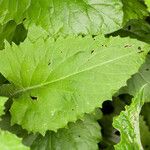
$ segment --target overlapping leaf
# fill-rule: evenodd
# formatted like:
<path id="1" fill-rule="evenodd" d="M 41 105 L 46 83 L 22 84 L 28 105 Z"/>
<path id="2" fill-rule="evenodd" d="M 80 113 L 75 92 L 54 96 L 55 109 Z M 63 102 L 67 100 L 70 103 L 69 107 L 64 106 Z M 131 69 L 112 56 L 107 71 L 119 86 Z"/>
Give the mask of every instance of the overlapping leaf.
<path id="1" fill-rule="evenodd" d="M 65 39 L 61 39 L 61 38 L 54 42 L 51 38 L 38 38 L 34 43 L 31 39 L 32 32 L 29 32 L 30 36 L 19 46 L 14 45 L 12 46 L 7 45 L 5 49 L 0 54 L 0 72 L 19 90 L 12 95 L 14 98 L 14 102 L 11 109 L 12 121 L 13 122 L 21 125 L 29 131 L 39 132 L 44 134 L 46 130 L 56 130 L 65 126 L 70 121 L 75 121 L 85 113 L 89 113 L 95 108 L 101 106 L 101 103 L 106 99 L 110 99 L 113 93 L 114 93 L 122 86 L 126 84 L 126 80 L 134 73 L 138 70 L 139 67 L 144 61 L 147 50 L 144 43 L 129 39 L 129 38 L 122 39 L 118 37 L 106 39 L 104 37 L 100 36 L 94 39 L 90 37 L 83 38 L 81 37 L 69 37 Z M 138 45 L 141 47 L 142 51 L 138 49 Z"/>
<path id="2" fill-rule="evenodd" d="M 0 147 L 4 150 L 29 150 L 29 148 L 28 148 L 21 143 L 21 138 L 20 140 L 17 136 L 10 133 L 6 131 L 1 131 L 0 129 Z"/>
<path id="3" fill-rule="evenodd" d="M 142 66 L 138 73 L 133 76 L 127 83 L 129 83 L 126 85 L 128 86 L 124 88 L 120 91 L 123 93 L 130 93 L 132 95 L 136 95 L 136 94 L 143 85 L 147 84 L 147 86 L 145 86 L 143 95 L 144 97 L 142 98 L 146 101 L 144 102 L 149 102 L 150 100 L 150 91 L 149 93 L 150 89 L 150 55 L 148 54 L 146 61 Z"/>
<path id="4" fill-rule="evenodd" d="M 121 133 L 121 140 L 116 146 L 115 144 L 115 149 L 118 150 L 128 150 L 132 149 L 141 150 L 143 149 L 140 138 L 139 120 L 139 115 L 142 107 L 144 103 L 143 96 L 143 86 L 142 89 L 140 91 L 133 100 L 130 106 L 127 106 L 125 111 L 122 111 L 119 116 L 115 118 L 113 123 L 114 127 L 118 129 Z"/>
<path id="5" fill-rule="evenodd" d="M 122 29 L 115 32 L 109 35 L 117 36 L 120 35 L 122 37 L 129 37 L 137 39 L 141 41 L 143 41 L 149 43 L 150 43 L 150 24 L 146 21 L 142 19 L 138 20 L 130 20 Z"/>
<path id="6" fill-rule="evenodd" d="M 6 23 L 6 24 L 2 26 L 1 24 L 0 27 L 0 49 L 1 51 L 4 47 L 4 40 L 6 40 L 10 43 L 12 43 L 12 41 L 16 43 L 16 44 L 20 44 L 18 43 L 23 42 L 27 34 L 27 30 L 24 28 L 23 24 L 19 24 L 18 26 L 15 22 L 16 21 L 12 21 L 12 20 Z"/>
<path id="7" fill-rule="evenodd" d="M 143 3 L 138 0 L 122 0 L 123 4 L 124 20 L 123 24 L 124 23 L 125 24 L 131 19 L 141 19 L 145 16 L 148 16 L 148 11 L 147 13 L 146 8 Z"/>
<path id="8" fill-rule="evenodd" d="M 17 136 L 10 133 L 9 132 L 0 130 L 0 148 L 4 150 L 29 150 L 29 148 L 25 147 L 21 142 L 21 138 L 20 140 Z M 3 115 L 4 111 L 3 113 L 4 109 L 4 103 L 6 102 L 7 98 L 5 97 L 0 97 L 0 116 Z"/>
<path id="9" fill-rule="evenodd" d="M 64 34 L 80 34 L 78 33 L 84 34 L 91 33 L 89 34 L 107 33 L 112 32 L 120 28 L 122 24 L 123 13 L 122 8 L 122 3 L 118 0 L 106 0 L 108 1 L 102 0 L 98 1 L 92 0 L 77 0 L 79 1 L 71 0 L 55 0 L 57 1 L 49 0 L 21 0 L 23 1 L 17 0 L 12 1 L 14 2 L 7 0 L 2 0 L 0 3 L 0 7 L 1 9 L 0 14 L 1 18 L 0 19 L 0 23 L 6 23 L 10 20 L 14 20 L 18 23 L 23 22 L 21 21 L 26 20 L 27 24 L 34 23 L 36 23 L 47 29 L 53 34 L 61 33 Z"/>
<path id="10" fill-rule="evenodd" d="M 94 119 L 94 115 L 87 115 L 84 117 L 84 121 L 79 120 L 75 123 L 71 123 L 68 125 L 68 129 L 59 129 L 57 133 L 51 132 L 47 132 L 45 136 L 39 135 L 34 139 L 32 144 L 31 145 L 31 150 L 47 150 L 45 149 L 52 150 L 56 150 L 60 149 L 65 150 L 80 150 L 84 149 L 89 150 L 98 150 L 98 142 L 100 142 L 101 138 L 100 127 L 96 119 L 95 117 Z M 30 136 L 29 137 L 30 139 Z M 27 139 L 26 140 L 27 142 Z"/>
<path id="11" fill-rule="evenodd" d="M 150 148 L 150 141 L 149 143 L 150 139 L 150 132 L 148 126 L 147 127 L 145 120 L 144 122 L 144 117 L 142 116 L 140 116 L 140 130 L 141 140 L 143 147 L 145 150 L 149 150 Z"/>

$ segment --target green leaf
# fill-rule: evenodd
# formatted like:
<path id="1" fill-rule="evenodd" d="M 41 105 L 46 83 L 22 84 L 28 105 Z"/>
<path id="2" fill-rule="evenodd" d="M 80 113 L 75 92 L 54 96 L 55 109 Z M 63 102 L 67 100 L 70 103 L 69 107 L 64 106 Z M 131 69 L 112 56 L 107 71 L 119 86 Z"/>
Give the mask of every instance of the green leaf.
<path id="1" fill-rule="evenodd" d="M 123 29 L 117 31 L 107 36 L 113 35 L 111 36 L 118 36 L 118 35 L 122 37 L 129 37 L 137 39 L 141 41 L 143 41 L 149 43 L 150 43 L 150 25 L 147 21 L 139 19 L 140 20 L 131 20 L 125 25 Z"/>
<path id="2" fill-rule="evenodd" d="M 145 0 L 145 4 L 147 5 L 148 9 L 149 12 L 150 10 L 150 1 L 149 0 Z"/>
<path id="3" fill-rule="evenodd" d="M 129 149 L 141 150 L 143 149 L 140 138 L 139 120 L 139 115 L 142 107 L 144 103 L 143 96 L 143 88 L 145 87 L 142 87 L 138 94 L 136 96 L 132 101 L 131 105 L 130 106 L 126 106 L 126 110 L 121 112 L 119 116 L 115 117 L 113 122 L 113 126 L 121 132 L 121 140 L 118 144 L 114 146 L 116 150 L 131 150 Z"/>
<path id="4" fill-rule="evenodd" d="M 8 98 L 6 97 L 0 97 L 0 116 L 4 114 L 4 107 L 5 109 L 4 105 Z"/>
<path id="5" fill-rule="evenodd" d="M 149 116 L 150 112 L 150 102 L 146 103 L 145 103 L 142 108 L 141 113 L 144 118 L 144 122 L 145 120 L 147 127 L 148 125 L 149 131 L 150 129 L 150 114 Z"/>
<path id="6" fill-rule="evenodd" d="M 138 0 L 122 0 L 123 5 L 124 19 L 124 23 L 123 21 L 124 25 L 130 20 L 133 19 L 143 19 L 144 16 L 148 16 L 148 13 L 144 4 Z"/>
<path id="7" fill-rule="evenodd" d="M 28 148 L 21 143 L 21 139 L 17 137 L 17 136 L 10 133 L 6 131 L 1 131 L 0 129 L 0 147 L 4 150 L 29 150 L 29 148 Z"/>
<path id="8" fill-rule="evenodd" d="M 0 27 L 0 50 L 4 48 L 4 41 L 6 38 L 9 42 L 12 41 L 13 35 L 16 27 L 16 23 L 13 21 L 9 21 L 9 22 L 2 26 L 1 24 Z"/>
<path id="9" fill-rule="evenodd" d="M 101 138 L 100 126 L 99 125 L 96 119 L 93 116 L 95 115 L 86 115 L 83 121 L 79 120 L 75 123 L 69 123 L 67 129 L 61 129 L 56 132 L 58 133 L 48 131 L 44 137 L 41 135 L 36 136 L 35 140 L 34 138 L 33 141 L 33 142 L 31 146 L 31 150 L 47 150 L 45 149 L 52 150 L 59 150 L 57 149 L 64 150 L 98 150 L 98 143 L 100 142 Z M 29 138 L 29 140 L 31 136 L 29 136 L 26 140 Z"/>
<path id="10" fill-rule="evenodd" d="M 75 121 L 85 113 L 88 113 L 92 111 L 97 107 L 101 106 L 102 102 L 107 99 L 111 99 L 112 95 L 121 87 L 125 85 L 128 78 L 135 73 L 143 62 L 147 53 L 147 49 L 144 43 L 126 38 L 104 38 L 103 36 L 99 36 L 94 39 L 90 37 L 76 37 L 60 38 L 56 41 L 54 41 L 50 38 L 42 39 L 44 38 L 39 38 L 34 42 L 30 38 L 31 36 L 18 46 L 14 44 L 11 47 L 8 43 L 4 50 L 0 52 L 0 71 L 15 87 L 17 91 L 12 96 L 14 100 L 10 111 L 12 116 L 12 123 L 23 125 L 21 126 L 29 131 L 38 132 L 44 134 L 47 129 L 56 131 L 57 129 L 62 128 L 69 122 Z M 142 51 L 138 50 L 138 46 L 141 46 Z"/>
<path id="11" fill-rule="evenodd" d="M 140 116 L 140 128 L 141 140 L 144 150 L 149 150 L 150 148 L 150 141 L 149 143 L 150 139 L 150 133 L 149 129 L 144 120 L 144 117 L 142 116 Z"/>
<path id="12" fill-rule="evenodd" d="M 4 40 L 6 40 L 10 43 L 14 42 L 15 43 L 19 45 L 21 41 L 22 43 L 26 37 L 27 33 L 27 31 L 23 25 L 24 24 L 21 24 L 17 25 L 15 21 L 12 20 L 6 23 L 6 24 L 2 26 L 1 24 L 0 27 L 0 49 L 1 51 L 4 47 Z"/>
<path id="13" fill-rule="evenodd" d="M 136 94 L 143 85 L 147 84 L 147 86 L 145 86 L 143 93 L 143 100 L 144 98 L 145 102 L 149 102 L 150 100 L 150 75 L 149 76 L 150 72 L 150 55 L 148 54 L 146 61 L 141 67 L 138 73 L 135 74 L 132 78 L 128 80 L 127 85 L 125 88 L 121 89 L 121 91 L 119 92 L 124 93 L 128 93 L 132 95 L 136 95 Z"/>
<path id="14" fill-rule="evenodd" d="M 62 33 L 63 34 L 89 34 L 108 33 L 112 32 L 121 28 L 123 16 L 122 5 L 121 1 L 117 0 L 101 0 L 97 1 L 93 0 L 56 0 L 55 1 L 51 0 L 21 0 L 23 1 L 17 0 L 13 0 L 13 2 L 8 0 L 1 0 L 0 5 L 1 10 L 0 13 L 1 18 L 0 19 L 0 23 L 4 24 L 11 20 L 15 20 L 18 24 L 25 20 L 26 24 L 36 23 L 36 24 L 40 25 L 46 29 L 52 34 Z"/>

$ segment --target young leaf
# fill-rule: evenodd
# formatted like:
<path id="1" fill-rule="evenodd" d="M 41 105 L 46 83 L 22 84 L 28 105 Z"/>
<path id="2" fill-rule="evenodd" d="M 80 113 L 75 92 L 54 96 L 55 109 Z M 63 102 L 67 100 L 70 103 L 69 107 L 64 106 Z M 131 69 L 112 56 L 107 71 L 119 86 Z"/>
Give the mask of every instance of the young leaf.
<path id="1" fill-rule="evenodd" d="M 45 39 L 39 38 L 34 42 L 28 38 L 18 46 L 14 45 L 10 46 L 8 43 L 4 50 L 0 52 L 0 72 L 18 89 L 12 96 L 14 100 L 10 111 L 12 116 L 12 123 L 23 125 L 21 126 L 29 131 L 38 132 L 44 134 L 47 129 L 56 131 L 56 130 L 65 126 L 69 121 L 75 121 L 85 113 L 88 113 L 92 111 L 97 107 L 101 106 L 102 102 L 107 99 L 111 99 L 112 95 L 121 87 L 125 85 L 128 78 L 137 71 L 140 66 L 144 61 L 147 50 L 144 43 L 126 38 L 123 39 L 118 37 L 114 38 L 109 38 L 107 39 L 102 36 L 99 36 L 94 39 L 90 37 L 83 38 L 81 37 L 76 37 L 60 38 L 55 42 L 50 38 Z M 140 45 L 141 50 L 137 49 Z"/>
<path id="2" fill-rule="evenodd" d="M 10 20 L 14 20 L 18 23 L 23 21 L 28 23 L 27 24 L 35 23 L 42 26 L 43 28 L 48 29 L 51 34 L 61 34 L 59 33 L 66 34 L 88 34 L 109 33 L 119 29 L 122 25 L 123 13 L 122 8 L 122 4 L 120 0 L 101 0 L 97 1 L 93 0 L 77 0 L 79 1 L 71 0 L 54 0 L 56 1 L 50 0 L 14 0 L 13 2 L 8 0 L 2 0 L 0 3 L 0 9 L 1 7 L 0 16 L 1 16 L 0 21 L 2 24 L 6 23 Z"/>
<path id="3" fill-rule="evenodd" d="M 114 118 L 113 126 L 121 132 L 121 140 L 116 146 L 115 144 L 115 149 L 118 150 L 124 150 L 131 149 L 141 150 L 143 149 L 140 138 L 139 120 L 139 115 L 142 107 L 144 103 L 143 96 L 143 86 L 142 89 L 140 91 L 133 100 L 130 106 L 126 106 L 126 110 L 121 112 L 120 115 Z"/>
<path id="4" fill-rule="evenodd" d="M 87 115 L 84 117 L 84 121 L 79 120 L 75 123 L 69 123 L 68 128 L 66 129 L 61 129 L 56 132 L 58 133 L 48 131 L 44 137 L 42 135 L 38 135 L 34 140 L 31 146 L 31 150 L 42 150 L 40 149 L 47 150 L 45 149 L 52 150 L 58 150 L 56 149 L 65 150 L 83 150 L 98 150 L 98 142 L 100 142 L 101 138 L 100 126 L 99 125 L 96 119 L 93 116 L 95 115 Z"/>

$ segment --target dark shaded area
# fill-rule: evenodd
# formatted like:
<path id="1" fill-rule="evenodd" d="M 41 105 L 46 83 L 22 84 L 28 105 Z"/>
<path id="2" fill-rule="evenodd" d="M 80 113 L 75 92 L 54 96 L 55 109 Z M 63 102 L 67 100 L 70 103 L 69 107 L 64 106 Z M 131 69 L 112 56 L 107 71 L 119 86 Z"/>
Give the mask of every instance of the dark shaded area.
<path id="1" fill-rule="evenodd" d="M 116 36 L 124 37 L 128 37 L 140 40 L 140 41 L 144 41 L 145 42 L 150 43 L 150 18 L 149 16 L 144 19 L 138 20 L 134 19 L 129 21 L 123 28 L 110 34 L 105 35 L 105 37 Z"/>
<path id="2" fill-rule="evenodd" d="M 99 149 L 102 150 L 112 150 L 114 149 L 114 145 L 118 143 L 120 140 L 120 132 L 112 126 L 113 120 L 114 117 L 120 114 L 121 111 L 125 110 L 125 106 L 130 104 L 131 102 L 132 96 L 128 94 L 122 94 L 120 95 L 115 97 L 114 96 L 112 100 L 107 100 L 103 102 L 102 107 L 101 109 L 103 113 L 103 117 L 99 121 L 100 127 L 101 125 L 102 140 L 99 144 Z"/>
<path id="3" fill-rule="evenodd" d="M 23 24 L 24 23 L 18 24 L 16 24 L 16 22 L 12 20 L 10 20 L 10 21 L 6 23 L 6 24 L 2 26 L 1 24 L 0 27 L 0 50 L 4 49 L 4 44 L 5 46 L 4 41 L 7 40 L 11 45 L 12 43 L 13 42 L 18 45 L 22 42 L 24 41 L 27 36 L 27 32 L 28 32 L 25 28 Z"/>
<path id="4" fill-rule="evenodd" d="M 102 105 L 102 109 L 101 109 L 104 115 L 113 113 L 114 109 L 113 102 L 111 100 L 108 100 L 104 101 Z"/>
<path id="5" fill-rule="evenodd" d="M 27 32 L 28 32 L 25 28 L 23 24 L 22 23 L 18 25 L 17 25 L 15 30 L 14 35 L 12 39 L 13 42 L 18 45 L 25 40 L 27 36 Z"/>

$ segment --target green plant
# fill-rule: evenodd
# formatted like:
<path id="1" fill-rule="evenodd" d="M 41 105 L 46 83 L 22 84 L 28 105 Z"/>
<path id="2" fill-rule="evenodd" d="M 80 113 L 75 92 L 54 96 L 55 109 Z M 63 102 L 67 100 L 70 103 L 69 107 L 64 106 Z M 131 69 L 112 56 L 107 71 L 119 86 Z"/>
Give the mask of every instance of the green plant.
<path id="1" fill-rule="evenodd" d="M 15 0 L 11 1 L 7 0 L 1 0 L 0 3 L 0 117 L 0 149 L 7 150 L 22 150 L 26 149 L 37 150 L 96 150 L 100 149 L 133 150 L 150 149 L 150 119 L 149 115 L 150 105 L 150 59 L 149 55 L 150 33 L 149 9 L 150 3 L 148 0 L 132 0 L 128 1 L 124 0 L 65 0 L 21 0 L 23 1 Z"/>

